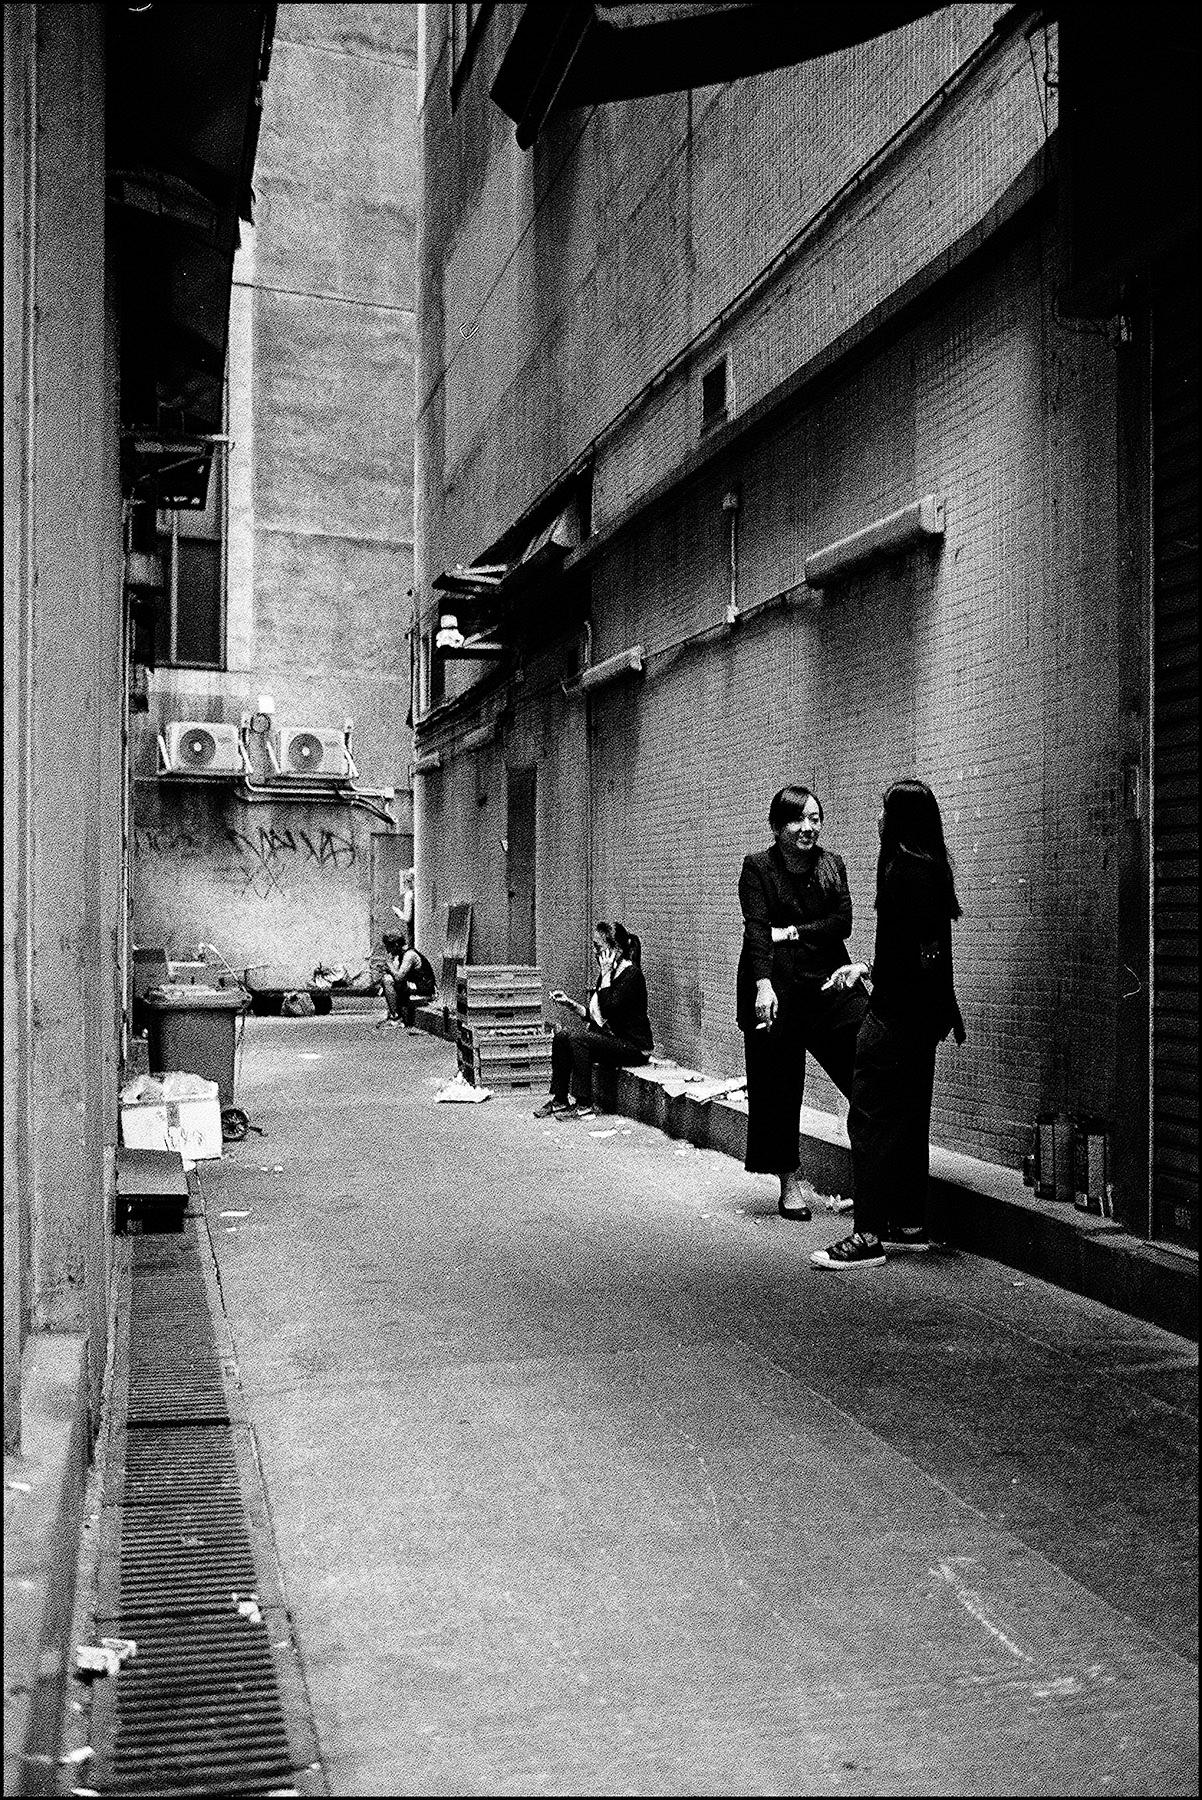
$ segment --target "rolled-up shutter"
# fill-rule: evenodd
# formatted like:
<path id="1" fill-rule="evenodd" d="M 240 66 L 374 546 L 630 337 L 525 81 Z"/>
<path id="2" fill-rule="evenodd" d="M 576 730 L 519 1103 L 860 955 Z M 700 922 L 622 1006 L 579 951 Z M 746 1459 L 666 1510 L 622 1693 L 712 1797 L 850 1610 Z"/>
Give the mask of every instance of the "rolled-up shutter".
<path id="1" fill-rule="evenodd" d="M 1152 843 L 1152 1229 L 1156 1238 L 1198 1248 L 1198 713 L 1199 695 L 1198 554 L 1197 267 L 1192 263 L 1167 270 L 1152 299 L 1152 496 L 1153 586 L 1151 829 Z"/>

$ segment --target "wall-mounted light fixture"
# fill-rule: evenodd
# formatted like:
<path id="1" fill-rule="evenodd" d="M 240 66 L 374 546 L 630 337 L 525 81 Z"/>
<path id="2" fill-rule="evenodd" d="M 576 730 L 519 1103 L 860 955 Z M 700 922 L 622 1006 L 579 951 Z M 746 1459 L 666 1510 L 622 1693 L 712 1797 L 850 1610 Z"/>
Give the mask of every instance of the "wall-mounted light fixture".
<path id="1" fill-rule="evenodd" d="M 895 555 L 921 541 L 942 536 L 944 532 L 944 506 L 935 495 L 928 495 L 852 534 L 807 556 L 804 565 L 804 582 L 811 588 L 822 588 L 848 578 L 874 558 Z"/>
<path id="2" fill-rule="evenodd" d="M 643 673 L 645 652 L 642 645 L 635 645 L 582 670 L 573 682 L 565 684 L 565 690 L 571 693 L 580 693 L 595 690 L 629 673 Z"/>
<path id="3" fill-rule="evenodd" d="M 431 752 L 415 757 L 412 764 L 412 774 L 417 775 L 425 775 L 439 770 L 443 767 L 441 752 Z"/>

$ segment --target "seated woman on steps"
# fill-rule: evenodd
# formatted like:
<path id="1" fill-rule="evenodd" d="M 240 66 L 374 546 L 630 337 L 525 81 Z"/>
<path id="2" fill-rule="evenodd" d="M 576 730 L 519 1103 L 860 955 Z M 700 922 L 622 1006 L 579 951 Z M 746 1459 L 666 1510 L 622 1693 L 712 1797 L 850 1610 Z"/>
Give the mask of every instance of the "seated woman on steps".
<path id="1" fill-rule="evenodd" d="M 601 922 L 595 926 L 593 944 L 599 976 L 586 1004 L 575 1001 L 561 990 L 554 990 L 549 998 L 579 1016 L 580 1024 L 558 1027 L 553 1036 L 551 1090 L 548 1098 L 535 1112 L 535 1117 L 592 1117 L 592 1068 L 596 1064 L 611 1068 L 646 1064 L 653 1048 L 646 984 L 641 968 L 641 942 L 620 923 Z"/>

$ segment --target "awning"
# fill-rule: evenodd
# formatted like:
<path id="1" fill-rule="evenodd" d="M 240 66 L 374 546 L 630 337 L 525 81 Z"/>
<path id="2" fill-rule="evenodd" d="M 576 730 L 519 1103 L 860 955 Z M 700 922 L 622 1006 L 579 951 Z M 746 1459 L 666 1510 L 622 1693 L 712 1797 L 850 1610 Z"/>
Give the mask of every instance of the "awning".
<path id="1" fill-rule="evenodd" d="M 194 443 L 222 429 L 224 373 L 233 259 L 239 240 L 239 218 L 251 219 L 251 181 L 275 12 L 274 4 L 190 4 L 110 7 L 107 73 L 108 203 L 110 240 L 115 252 L 121 332 L 121 405 L 127 438 L 126 479 L 140 473 L 136 441 Z"/>
<path id="2" fill-rule="evenodd" d="M 517 143 L 524 149 L 533 144 L 552 108 L 607 102 L 719 83 L 818 57 L 890 31 L 939 8 L 924 4 L 822 3 L 781 5 L 772 0 L 702 0 L 656 3 L 630 0 L 572 0 L 566 6 L 524 5 L 490 92 L 495 102 L 516 124 Z"/>
<path id="3" fill-rule="evenodd" d="M 539 588 L 561 568 L 568 553 L 581 544 L 584 534 L 579 496 L 575 493 L 536 528 L 521 524 L 501 538 L 479 563 L 455 566 L 442 571 L 432 582 L 433 589 L 446 600 L 442 612 L 454 616 L 468 643 L 443 652 L 452 655 L 470 654 L 471 634 L 499 630 L 516 603 Z M 515 539 L 520 548 L 503 558 L 498 555 L 499 548 L 514 551 Z"/>

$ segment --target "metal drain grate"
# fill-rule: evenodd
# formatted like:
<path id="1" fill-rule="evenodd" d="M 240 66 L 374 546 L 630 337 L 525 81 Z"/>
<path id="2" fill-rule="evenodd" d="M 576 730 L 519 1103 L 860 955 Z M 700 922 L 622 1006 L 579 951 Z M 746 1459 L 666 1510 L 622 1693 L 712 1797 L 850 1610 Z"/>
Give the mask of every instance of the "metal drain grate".
<path id="1" fill-rule="evenodd" d="M 125 1380 L 115 1382 L 101 1532 L 97 1635 L 135 1640 L 136 1654 L 93 1690 L 90 1783 L 99 1794 L 288 1794 L 324 1792 L 288 1615 L 282 1603 L 249 1429 L 231 1421 L 207 1288 L 193 1227 L 181 1237 L 135 1237 L 131 1243 Z"/>
<path id="2" fill-rule="evenodd" d="M 275 1658 L 267 1626 L 232 1615 L 228 1618 L 142 1621 L 127 1634 L 137 1638 L 137 1654 L 123 1669 L 111 1692 L 98 1695 L 92 1718 L 97 1751 L 88 1778 L 101 1794 L 261 1794 L 297 1792 L 289 1743 L 280 1703 Z"/>
<path id="3" fill-rule="evenodd" d="M 220 1362 L 217 1354 L 206 1286 L 193 1231 L 174 1238 L 137 1237 L 133 1239 L 129 1327 L 127 1422 L 131 1427 L 177 1421 L 228 1421 L 228 1406 Z"/>

